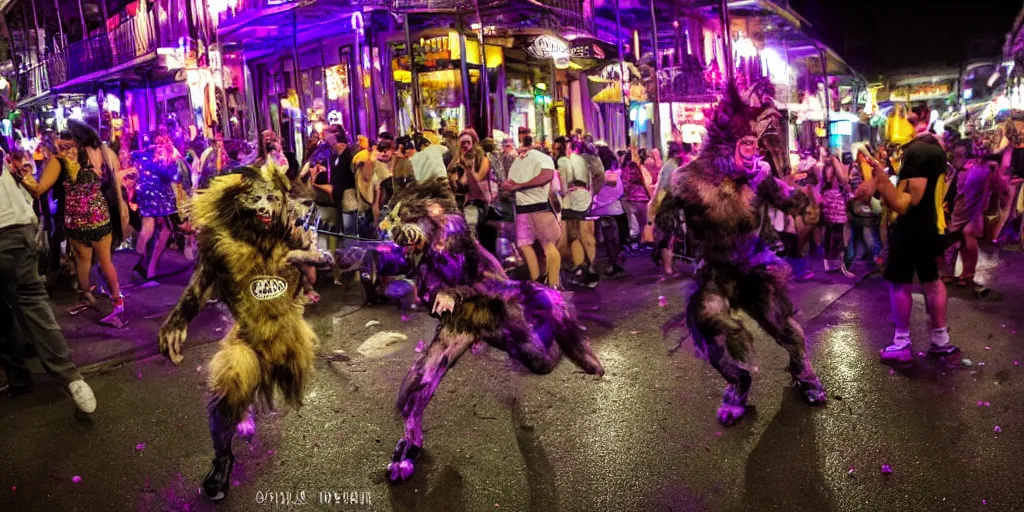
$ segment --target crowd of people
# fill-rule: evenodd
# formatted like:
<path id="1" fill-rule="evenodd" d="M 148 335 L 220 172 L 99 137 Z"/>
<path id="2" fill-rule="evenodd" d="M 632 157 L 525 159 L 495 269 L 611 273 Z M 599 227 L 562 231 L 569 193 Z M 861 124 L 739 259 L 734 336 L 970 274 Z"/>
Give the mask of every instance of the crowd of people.
<path id="1" fill-rule="evenodd" d="M 194 259 L 195 231 L 190 225 L 187 206 L 192 194 L 207 187 L 211 179 L 243 165 L 271 169 L 287 177 L 292 195 L 316 205 L 313 219 L 331 251 L 342 245 L 383 238 L 379 228 L 391 197 L 408 185 L 443 177 L 449 182 L 468 225 L 482 246 L 508 267 L 522 266 L 529 278 L 556 289 L 594 287 L 603 279 L 622 278 L 626 257 L 648 254 L 666 280 L 677 275 L 680 260 L 695 260 L 695 243 L 686 235 L 659 232 L 653 220 L 670 190 L 672 173 L 696 157 L 700 145 L 670 141 L 663 156 L 657 148 L 612 148 L 581 131 L 541 142 L 523 127 L 516 138 L 480 138 L 474 130 L 413 133 L 397 137 L 384 131 L 373 142 L 364 136 L 352 138 L 341 125 L 327 125 L 311 134 L 301 160 L 269 129 L 251 143 L 228 141 L 214 127 L 212 139 L 183 140 L 171 124 L 146 137 L 149 146 L 133 150 L 104 142 L 88 123 L 71 120 L 66 131 L 23 140 L 5 140 L 5 180 L 12 179 L 9 194 L 27 194 L 31 208 L 16 213 L 18 227 L 32 217 L 31 249 L 41 254 L 38 270 L 51 286 L 59 275 L 74 275 L 79 297 L 70 312 L 98 307 L 97 292 L 109 297 L 111 313 L 104 320 L 118 326 L 126 309 L 113 259 L 115 249 L 132 250 L 139 256 L 132 273 L 145 281 L 161 276 L 160 255 L 170 248 Z M 797 216 L 771 208 L 767 212 L 778 254 L 787 258 L 797 279 L 812 279 L 815 268 L 852 277 L 853 265 L 882 266 L 896 214 L 881 193 L 859 194 L 878 167 L 896 184 L 907 147 L 855 145 L 846 153 L 821 148 L 790 154 L 789 172 L 771 171 L 810 198 L 810 206 Z M 937 270 L 943 283 L 986 290 L 975 278 L 981 244 L 1001 244 L 1019 236 L 1024 154 L 1011 123 L 1001 138 L 959 138 L 951 132 L 935 135 L 947 160 L 941 207 L 945 236 Z M 320 301 L 316 268 L 304 268 L 304 294 L 309 303 Z M 335 284 L 344 285 L 348 269 L 336 261 L 331 276 Z M 97 264 L 103 283 L 91 280 L 93 265 Z M 44 314 L 37 324 L 47 329 Z"/>

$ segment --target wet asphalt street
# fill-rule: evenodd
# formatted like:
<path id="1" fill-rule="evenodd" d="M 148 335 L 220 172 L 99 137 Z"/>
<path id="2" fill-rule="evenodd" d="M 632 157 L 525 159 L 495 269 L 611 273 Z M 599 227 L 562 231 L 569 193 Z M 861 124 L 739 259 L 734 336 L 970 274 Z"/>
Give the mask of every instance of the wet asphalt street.
<path id="1" fill-rule="evenodd" d="M 952 336 L 972 365 L 921 358 L 905 369 L 881 365 L 877 353 L 891 338 L 887 289 L 876 275 L 859 283 L 829 276 L 791 286 L 808 338 L 812 359 L 831 397 L 824 408 L 807 407 L 789 385 L 785 352 L 760 336 L 749 414 L 737 427 L 723 428 L 714 419 L 723 381 L 706 363 L 693 357 L 690 343 L 670 356 L 670 342 L 661 340 L 659 326 L 684 303 L 685 280 L 660 284 L 647 258 L 634 259 L 630 279 L 603 283 L 593 292 L 573 294 L 608 374 L 601 378 L 588 376 L 566 361 L 547 377 L 527 374 L 494 348 L 464 356 L 444 380 L 425 416 L 425 450 L 412 481 L 390 486 L 383 471 L 403 426 L 393 407 L 396 391 L 421 339 L 429 340 L 436 323 L 423 313 L 404 314 L 391 307 L 361 308 L 355 290 L 332 289 L 308 314 L 326 354 L 342 349 L 349 361 L 320 360 L 303 408 L 263 416 L 252 444 L 236 440 L 235 485 L 220 510 L 652 511 L 671 510 L 1024 510 L 1024 366 L 1024 316 L 1024 254 L 1013 252 L 986 259 L 981 274 L 995 291 L 986 301 L 953 289 L 949 306 Z M 185 360 L 179 368 L 156 356 L 88 377 L 100 405 L 89 423 L 74 419 L 71 402 L 43 378 L 33 395 L 0 399 L 0 511 L 214 510 L 197 492 L 212 457 L 203 402 L 204 366 L 217 346 L 186 344 Z M 913 333 L 918 350 L 926 349 L 927 329 L 922 296 L 917 294 Z M 382 330 L 406 334 L 406 342 L 367 347 L 363 341 Z M 351 503 L 323 504 L 325 492 Z M 291 506 L 276 503 L 289 492 Z"/>

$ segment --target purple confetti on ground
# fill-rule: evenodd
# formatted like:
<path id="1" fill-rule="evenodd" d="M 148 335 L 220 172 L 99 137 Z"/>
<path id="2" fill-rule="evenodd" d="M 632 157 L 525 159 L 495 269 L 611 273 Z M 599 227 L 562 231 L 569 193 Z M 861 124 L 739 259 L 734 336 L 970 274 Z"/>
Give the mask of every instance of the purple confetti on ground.
<path id="1" fill-rule="evenodd" d="M 137 380 L 141 380 L 142 378 L 142 372 L 140 371 L 138 371 L 136 375 Z"/>
<path id="2" fill-rule="evenodd" d="M 239 480 L 233 480 L 232 482 L 232 486 L 234 487 L 238 487 L 241 484 Z"/>
<path id="3" fill-rule="evenodd" d="M 717 437 L 721 437 L 722 436 L 722 432 L 720 431 L 716 431 L 714 435 Z"/>
<path id="4" fill-rule="evenodd" d="M 82 479 L 80 476 L 76 475 L 72 478 L 73 483 L 79 483 L 83 480 Z"/>
<path id="5" fill-rule="evenodd" d="M 140 443 L 135 446 L 135 450 L 137 451 L 141 451 L 145 450 L 146 446 L 146 444 L 144 443 Z"/>
<path id="6" fill-rule="evenodd" d="M 419 339 L 415 349 L 415 352 L 420 353 L 426 348 L 426 343 L 423 339 Z"/>
<path id="7" fill-rule="evenodd" d="M 1020 363 L 1019 360 L 1014 360 L 1013 365 L 1015 366 L 1019 366 Z"/>
<path id="8" fill-rule="evenodd" d="M 197 366 L 196 370 L 197 372 L 201 372 L 202 370 L 202 366 Z"/>
<path id="9" fill-rule="evenodd" d="M 888 464 L 882 464 L 881 468 L 881 472 L 884 474 L 890 474 L 892 473 L 892 469 L 890 465 Z"/>
<path id="10" fill-rule="evenodd" d="M 664 296 L 659 296 L 658 299 L 658 305 L 663 308 L 667 306 L 668 304 L 667 298 Z"/>
<path id="11" fill-rule="evenodd" d="M 852 465 L 848 470 L 847 475 L 852 477 L 853 476 L 854 476 L 856 470 L 854 466 L 853 468 Z"/>
<path id="12" fill-rule="evenodd" d="M 981 500 L 982 504 L 983 505 L 987 506 L 988 503 L 987 499 L 983 499 Z"/>
<path id="13" fill-rule="evenodd" d="M 404 322 L 408 322 L 410 319 L 409 315 L 405 314 L 402 314 L 401 317 L 401 321 Z"/>
<path id="14" fill-rule="evenodd" d="M 889 375 L 895 375 L 895 373 L 896 373 L 894 369 L 890 368 L 889 371 Z"/>
<path id="15" fill-rule="evenodd" d="M 991 347 L 989 346 L 985 346 L 984 349 L 987 350 L 991 350 Z"/>
<path id="16" fill-rule="evenodd" d="M 994 432 L 996 433 L 1000 433 L 1002 432 L 1002 428 L 998 425 L 994 427 Z"/>

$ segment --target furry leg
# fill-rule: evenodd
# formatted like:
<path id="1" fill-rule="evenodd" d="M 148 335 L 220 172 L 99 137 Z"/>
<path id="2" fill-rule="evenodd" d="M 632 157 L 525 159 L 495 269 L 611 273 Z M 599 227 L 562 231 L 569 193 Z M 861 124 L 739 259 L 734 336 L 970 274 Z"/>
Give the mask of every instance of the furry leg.
<path id="1" fill-rule="evenodd" d="M 817 376 L 806 354 L 805 335 L 800 325 L 793 317 L 794 311 L 786 290 L 777 284 L 768 284 L 760 295 L 758 304 L 746 306 L 747 311 L 777 343 L 789 353 L 789 370 L 804 398 L 809 404 L 818 405 L 826 402 L 827 394 L 820 380 Z"/>
<path id="2" fill-rule="evenodd" d="M 593 351 L 577 318 L 574 317 L 558 292 L 534 283 L 527 282 L 521 284 L 523 311 L 522 324 L 512 328 L 515 322 L 507 327 L 508 353 L 514 357 L 536 373 L 549 373 L 557 363 L 561 352 L 588 374 L 604 375 L 604 369 Z"/>
<path id="3" fill-rule="evenodd" d="M 250 347 L 236 337 L 236 333 L 232 332 L 222 343 L 221 350 L 215 354 L 209 365 L 210 375 L 208 386 L 211 397 L 208 404 L 209 428 L 215 451 L 212 470 L 206 476 L 202 486 L 204 494 L 208 499 L 216 501 L 224 498 L 228 491 L 234 458 L 231 448 L 231 443 L 239 425 L 254 400 L 255 393 L 260 381 L 261 369 L 258 357 Z"/>
<path id="4" fill-rule="evenodd" d="M 549 374 L 556 367 L 562 356 L 562 351 L 559 345 L 555 340 L 555 331 L 551 325 L 538 325 L 529 323 L 523 318 L 517 315 L 508 317 L 503 327 L 504 331 L 503 339 L 506 350 L 510 357 L 518 361 L 534 374 Z"/>
<path id="5" fill-rule="evenodd" d="M 737 360 L 742 361 L 752 345 L 754 337 L 732 316 L 732 312 L 728 299 L 708 289 L 701 289 L 691 297 L 687 312 L 695 345 L 707 358 L 709 362 L 722 376 L 728 382 L 717 415 L 721 423 L 728 426 L 737 423 L 745 413 L 746 402 L 751 382 L 751 377 L 748 371 L 742 368 Z"/>
<path id="6" fill-rule="evenodd" d="M 604 370 L 602 365 L 593 350 L 579 322 L 576 318 L 566 314 L 561 320 L 555 334 L 557 343 L 569 359 L 588 374 L 604 376 Z"/>
<path id="7" fill-rule="evenodd" d="M 387 478 L 393 482 L 402 481 L 410 478 L 414 470 L 414 462 L 422 450 L 422 421 L 424 412 L 446 372 L 455 364 L 458 359 L 475 341 L 475 337 L 469 333 L 453 331 L 442 323 L 428 349 L 419 356 L 402 383 L 398 396 L 396 405 L 405 419 L 405 434 L 396 446 L 392 459 L 387 468 Z"/>

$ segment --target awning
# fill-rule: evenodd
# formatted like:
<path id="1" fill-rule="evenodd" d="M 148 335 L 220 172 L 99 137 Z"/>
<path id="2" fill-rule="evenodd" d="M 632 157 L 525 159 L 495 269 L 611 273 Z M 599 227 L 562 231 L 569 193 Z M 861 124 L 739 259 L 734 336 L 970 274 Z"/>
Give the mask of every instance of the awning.
<path id="1" fill-rule="evenodd" d="M 56 93 L 71 92 L 92 91 L 96 82 L 102 82 L 121 78 L 129 72 L 133 72 L 136 67 L 156 59 L 156 52 L 151 52 L 134 59 L 106 70 L 98 71 L 72 79 L 51 88 L 51 92 Z"/>
<path id="2" fill-rule="evenodd" d="M 38 105 L 44 102 L 52 97 L 51 91 L 46 91 L 36 95 L 22 100 L 17 103 L 15 108 L 20 109 L 25 109 L 33 107 Z"/>

